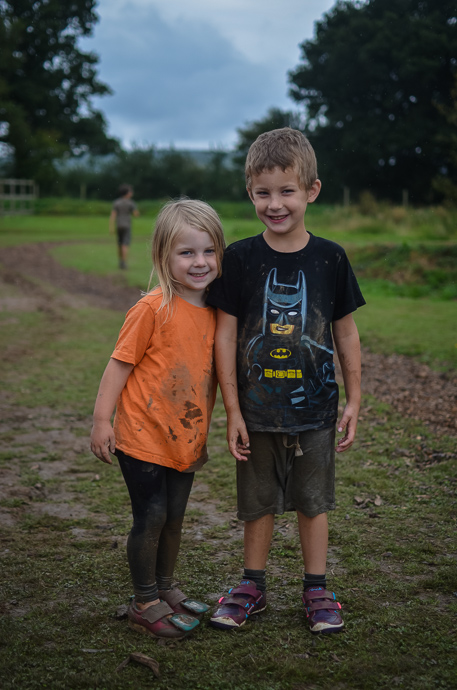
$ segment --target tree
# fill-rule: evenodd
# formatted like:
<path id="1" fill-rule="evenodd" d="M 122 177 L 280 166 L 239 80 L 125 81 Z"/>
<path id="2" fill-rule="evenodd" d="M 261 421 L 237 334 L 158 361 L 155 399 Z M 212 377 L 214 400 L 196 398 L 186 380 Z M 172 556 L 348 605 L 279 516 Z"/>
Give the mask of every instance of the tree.
<path id="1" fill-rule="evenodd" d="M 301 63 L 290 75 L 292 98 L 306 106 L 308 120 L 306 130 L 316 148 L 320 164 L 333 180 L 334 187 L 346 185 L 355 190 L 369 189 L 383 196 L 400 200 L 402 188 L 410 189 L 410 196 L 417 202 L 431 201 L 432 195 L 432 181 L 440 172 L 446 174 L 453 165 L 448 147 L 442 144 L 450 125 L 439 108 L 450 107 L 454 75 L 457 69 L 457 16 L 455 0 L 369 0 L 365 2 L 340 1 L 316 24 L 315 37 L 301 44 Z"/>
<path id="2" fill-rule="evenodd" d="M 110 87 L 97 80 L 95 66 L 99 60 L 95 54 L 80 52 L 77 44 L 80 37 L 90 35 L 98 18 L 94 10 L 97 0 L 72 0 L 65 2 L 58 0 L 0 0 L 0 141 L 10 149 L 14 159 L 11 168 L 11 176 L 33 178 L 46 186 L 55 174 L 53 161 L 65 154 L 77 155 L 89 151 L 96 154 L 106 153 L 115 149 L 117 143 L 106 136 L 106 123 L 101 112 L 94 110 L 90 100 L 92 96 L 110 94 Z"/>
<path id="3" fill-rule="evenodd" d="M 439 110 L 445 118 L 450 128 L 445 135 L 439 135 L 442 144 L 447 147 L 453 168 L 446 175 L 441 173 L 433 181 L 433 186 L 437 193 L 450 205 L 457 206 L 457 74 L 456 72 L 454 85 L 451 91 L 452 102 L 450 107 L 444 106 L 439 106 Z"/>
<path id="4" fill-rule="evenodd" d="M 245 160 L 250 146 L 260 134 L 275 129 L 286 127 L 292 127 L 300 130 L 304 125 L 303 120 L 299 114 L 288 111 L 284 111 L 273 106 L 262 119 L 246 123 L 245 126 L 237 129 L 238 135 L 238 141 L 236 147 L 235 162 L 244 170 Z"/>

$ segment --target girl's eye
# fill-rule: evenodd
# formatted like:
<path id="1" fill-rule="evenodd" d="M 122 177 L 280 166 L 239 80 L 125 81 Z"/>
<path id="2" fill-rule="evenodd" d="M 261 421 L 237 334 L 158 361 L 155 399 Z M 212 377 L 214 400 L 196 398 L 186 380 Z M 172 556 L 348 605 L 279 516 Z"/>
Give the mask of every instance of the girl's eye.
<path id="1" fill-rule="evenodd" d="M 208 254 L 213 254 L 215 253 L 215 249 L 213 248 L 209 249 L 208 249 L 204 252 Z"/>

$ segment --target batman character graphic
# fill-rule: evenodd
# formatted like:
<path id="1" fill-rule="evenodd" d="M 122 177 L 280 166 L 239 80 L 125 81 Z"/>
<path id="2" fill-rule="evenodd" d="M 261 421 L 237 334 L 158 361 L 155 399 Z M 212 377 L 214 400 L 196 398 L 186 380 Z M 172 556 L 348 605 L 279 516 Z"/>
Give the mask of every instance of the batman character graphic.
<path id="1" fill-rule="evenodd" d="M 247 357 L 248 397 L 254 405 L 266 405 L 270 408 L 293 409 L 309 409 L 326 403 L 337 394 L 334 374 L 333 351 L 312 339 L 306 334 L 307 316 L 307 291 L 304 271 L 299 271 L 296 285 L 278 283 L 277 270 L 273 267 L 267 278 L 264 291 L 262 325 L 262 332 L 250 340 L 247 349 Z"/>

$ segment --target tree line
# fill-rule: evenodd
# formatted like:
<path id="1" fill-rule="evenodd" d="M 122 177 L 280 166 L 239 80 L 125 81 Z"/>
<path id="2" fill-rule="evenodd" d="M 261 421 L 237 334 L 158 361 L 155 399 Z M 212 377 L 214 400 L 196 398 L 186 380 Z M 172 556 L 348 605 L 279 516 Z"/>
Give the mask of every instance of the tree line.
<path id="1" fill-rule="evenodd" d="M 57 0 L 1 0 L 0 9 L 0 137 L 5 171 L 12 177 L 36 178 L 43 193 L 99 196 L 111 199 L 118 184 L 126 179 L 135 185 L 137 198 L 155 198 L 183 194 L 207 198 L 236 199 L 244 196 L 243 165 L 246 150 L 259 132 L 288 125 L 305 131 L 316 149 L 325 200 L 342 200 L 343 189 L 350 189 L 352 199 L 364 191 L 398 202 L 404 189 L 413 203 L 457 202 L 457 8 L 454 0 L 338 0 L 316 25 L 313 39 L 302 42 L 300 64 L 289 72 L 290 93 L 298 108 L 286 112 L 274 107 L 258 120 L 238 128 L 238 142 L 234 152 L 215 151 L 203 162 L 178 150 L 158 151 L 152 146 L 127 152 L 107 132 L 105 117 L 91 105 L 92 96 L 110 93 L 110 87 L 97 79 L 97 56 L 78 49 L 78 38 L 90 35 L 97 20 L 95 0 L 73 0 L 68 4 Z M 87 155 L 95 157 L 96 164 L 87 164 Z"/>

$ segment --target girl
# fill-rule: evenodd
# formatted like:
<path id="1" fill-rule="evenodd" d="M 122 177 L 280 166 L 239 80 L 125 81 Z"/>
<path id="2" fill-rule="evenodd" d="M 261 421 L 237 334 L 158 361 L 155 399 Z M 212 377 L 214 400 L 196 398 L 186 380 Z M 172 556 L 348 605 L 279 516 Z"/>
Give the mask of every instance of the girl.
<path id="1" fill-rule="evenodd" d="M 102 461 L 112 465 L 110 453 L 117 456 L 131 499 L 133 524 L 127 543 L 127 555 L 135 594 L 128 611 L 129 626 L 156 637 L 181 638 L 199 624 L 199 618 L 209 607 L 188 598 L 178 589 L 172 587 L 173 572 L 179 549 L 183 519 L 195 472 L 208 460 L 206 442 L 216 391 L 213 357 L 215 310 L 205 304 L 207 287 L 220 273 L 224 242 L 223 232 L 219 217 L 211 207 L 200 201 L 182 199 L 165 204 L 158 217 L 152 242 L 152 261 L 160 284 L 145 296 L 128 312 L 112 356 L 102 377 L 95 405 L 90 449 Z M 110 422 L 115 406 L 114 430 Z"/>

